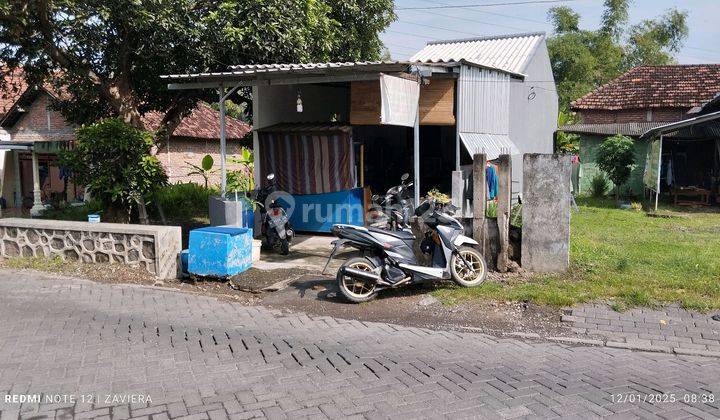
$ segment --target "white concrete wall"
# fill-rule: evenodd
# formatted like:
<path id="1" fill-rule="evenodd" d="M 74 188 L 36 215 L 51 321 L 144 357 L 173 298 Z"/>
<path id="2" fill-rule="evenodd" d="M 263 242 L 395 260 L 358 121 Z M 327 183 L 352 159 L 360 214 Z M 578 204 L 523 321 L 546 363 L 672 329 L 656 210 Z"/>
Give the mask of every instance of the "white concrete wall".
<path id="1" fill-rule="evenodd" d="M 557 127 L 558 106 L 558 97 L 546 44 L 544 39 L 539 45 L 532 59 L 523 72 L 527 76 L 523 82 L 511 84 L 510 101 L 510 138 L 518 147 L 521 153 L 553 153 L 553 135 Z M 513 190 L 514 194 L 522 192 L 522 156 L 513 156 Z"/>

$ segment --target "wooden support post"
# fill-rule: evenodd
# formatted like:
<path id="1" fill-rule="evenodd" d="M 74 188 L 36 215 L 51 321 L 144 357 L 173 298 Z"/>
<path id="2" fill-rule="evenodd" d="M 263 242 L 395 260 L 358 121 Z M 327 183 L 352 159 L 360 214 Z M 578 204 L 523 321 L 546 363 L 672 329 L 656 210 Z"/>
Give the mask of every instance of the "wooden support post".
<path id="1" fill-rule="evenodd" d="M 497 261 L 497 268 L 499 272 L 506 272 L 507 270 L 509 247 L 509 223 L 511 204 L 511 187 L 512 183 L 511 160 L 510 155 L 500 155 L 498 165 L 498 195 L 497 218 L 499 237 L 499 249 Z"/>
<path id="2" fill-rule="evenodd" d="M 487 193 L 486 178 L 486 154 L 475 154 L 473 158 L 473 238 L 480 244 L 482 254 L 485 255 L 487 247 L 486 242 L 485 221 Z"/>

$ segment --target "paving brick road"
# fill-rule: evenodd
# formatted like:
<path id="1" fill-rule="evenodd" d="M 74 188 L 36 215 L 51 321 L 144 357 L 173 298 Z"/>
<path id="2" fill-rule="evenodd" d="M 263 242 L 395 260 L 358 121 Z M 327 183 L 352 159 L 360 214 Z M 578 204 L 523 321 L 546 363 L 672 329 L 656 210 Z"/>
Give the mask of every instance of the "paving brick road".
<path id="1" fill-rule="evenodd" d="M 0 417 L 5 418 L 211 418 L 458 418 L 609 417 L 720 418 L 720 358 L 638 352 L 621 349 L 492 338 L 487 335 L 438 331 L 295 314 L 225 302 L 179 292 L 129 286 L 113 286 L 0 269 Z"/>

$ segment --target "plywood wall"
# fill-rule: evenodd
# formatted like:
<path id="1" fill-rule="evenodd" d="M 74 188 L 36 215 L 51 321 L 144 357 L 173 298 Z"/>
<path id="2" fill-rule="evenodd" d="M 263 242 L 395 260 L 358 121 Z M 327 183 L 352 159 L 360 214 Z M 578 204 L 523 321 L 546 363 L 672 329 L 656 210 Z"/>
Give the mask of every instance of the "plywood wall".
<path id="1" fill-rule="evenodd" d="M 351 125 L 376 125 L 380 124 L 381 105 L 380 86 L 379 79 L 372 81 L 365 81 L 351 82 L 350 95 L 351 93 L 350 120 Z"/>
<path id="2" fill-rule="evenodd" d="M 430 83 L 421 86 L 420 99 L 420 125 L 455 125 L 454 108 L 455 79 L 430 79 Z M 381 102 L 379 81 L 359 81 L 351 83 L 351 90 L 350 123 L 354 125 L 380 125 Z"/>
<path id="3" fill-rule="evenodd" d="M 455 79 L 430 79 L 430 83 L 421 85 L 420 96 L 420 125 L 455 125 L 454 108 L 454 101 Z"/>

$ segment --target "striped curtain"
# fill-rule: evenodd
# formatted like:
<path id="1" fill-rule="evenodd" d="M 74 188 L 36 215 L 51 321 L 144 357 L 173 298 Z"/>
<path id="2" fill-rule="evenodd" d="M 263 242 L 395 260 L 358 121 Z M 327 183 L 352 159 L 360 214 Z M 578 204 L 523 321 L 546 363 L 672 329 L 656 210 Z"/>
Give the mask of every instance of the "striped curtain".
<path id="1" fill-rule="evenodd" d="M 274 173 L 277 187 L 292 194 L 313 194 L 334 192 L 354 188 L 354 160 L 350 133 L 340 131 L 316 133 L 304 132 L 259 131 L 260 152 L 255 155 L 260 157 L 262 180 L 270 173 Z"/>

